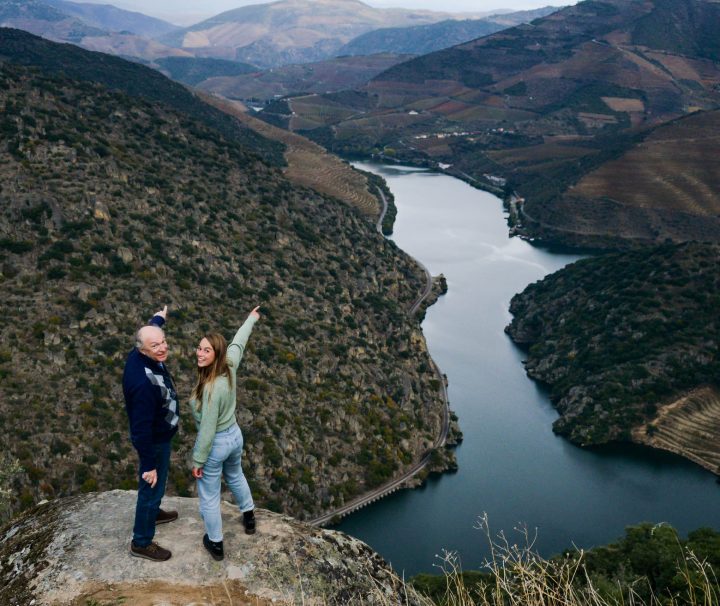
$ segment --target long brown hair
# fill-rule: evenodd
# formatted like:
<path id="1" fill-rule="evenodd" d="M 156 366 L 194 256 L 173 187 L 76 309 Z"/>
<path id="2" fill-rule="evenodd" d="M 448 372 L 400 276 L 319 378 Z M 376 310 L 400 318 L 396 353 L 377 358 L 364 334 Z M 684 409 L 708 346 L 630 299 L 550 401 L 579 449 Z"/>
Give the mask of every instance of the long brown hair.
<path id="1" fill-rule="evenodd" d="M 231 375 L 226 356 L 227 350 L 227 341 L 221 334 L 215 333 L 210 333 L 203 336 L 210 344 L 215 354 L 215 359 L 211 365 L 204 367 L 197 367 L 198 375 L 196 384 L 192 392 L 192 398 L 197 400 L 197 409 L 201 409 L 203 393 L 207 385 L 209 389 L 208 398 L 209 398 L 216 379 L 220 376 L 226 376 L 230 385 L 231 390 L 233 388 Z"/>

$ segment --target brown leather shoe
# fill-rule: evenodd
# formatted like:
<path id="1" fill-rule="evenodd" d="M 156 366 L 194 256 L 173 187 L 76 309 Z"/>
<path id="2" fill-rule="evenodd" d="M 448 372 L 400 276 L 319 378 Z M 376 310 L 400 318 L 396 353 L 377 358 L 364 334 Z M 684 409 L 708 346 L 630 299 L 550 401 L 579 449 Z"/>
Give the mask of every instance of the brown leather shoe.
<path id="1" fill-rule="evenodd" d="M 130 549 L 130 553 L 132 556 L 146 559 L 154 561 L 165 561 L 171 559 L 171 552 L 168 550 L 161 547 L 156 543 L 152 542 L 148 545 L 144 547 L 135 546 L 134 541 L 131 541 Z"/>
<path id="2" fill-rule="evenodd" d="M 178 511 L 166 511 L 159 509 L 156 519 L 155 524 L 158 525 L 166 523 L 172 522 L 178 519 Z"/>

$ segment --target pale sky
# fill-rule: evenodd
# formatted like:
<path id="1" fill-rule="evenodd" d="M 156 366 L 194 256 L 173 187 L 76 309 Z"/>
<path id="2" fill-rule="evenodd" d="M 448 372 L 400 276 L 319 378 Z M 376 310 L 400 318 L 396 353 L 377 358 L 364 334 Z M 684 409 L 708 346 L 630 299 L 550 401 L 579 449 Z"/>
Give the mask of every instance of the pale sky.
<path id="1" fill-rule="evenodd" d="M 149 15 L 161 18 L 180 25 L 188 25 L 228 10 L 251 4 L 266 3 L 270 0 L 151 0 L 88 0 L 92 2 L 112 4 L 121 8 L 137 11 Z M 363 0 L 366 4 L 380 8 L 398 7 L 403 8 L 435 10 L 445 12 L 486 12 L 499 9 L 522 10 L 551 5 L 558 6 L 574 4 L 576 0 Z"/>

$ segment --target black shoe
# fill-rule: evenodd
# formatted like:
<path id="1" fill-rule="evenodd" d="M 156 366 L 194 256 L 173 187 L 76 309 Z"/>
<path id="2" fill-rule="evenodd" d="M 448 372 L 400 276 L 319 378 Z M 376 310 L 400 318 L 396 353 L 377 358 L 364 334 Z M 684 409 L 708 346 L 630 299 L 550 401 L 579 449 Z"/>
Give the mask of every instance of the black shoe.
<path id="1" fill-rule="evenodd" d="M 130 550 L 130 554 L 135 557 L 147 559 L 154 561 L 166 561 L 172 556 L 170 551 L 161 547 L 156 543 L 152 542 L 143 548 L 135 545 L 134 541 L 131 541 Z"/>
<path id="2" fill-rule="evenodd" d="M 254 514 L 254 510 L 250 510 L 252 511 L 243 512 L 243 518 L 242 523 L 245 529 L 245 534 L 251 535 L 256 532 L 256 522 Z"/>
<path id="3" fill-rule="evenodd" d="M 155 525 L 158 525 L 167 523 L 172 522 L 178 519 L 178 511 L 166 511 L 159 509 L 156 519 Z"/>
<path id="4" fill-rule="evenodd" d="M 222 541 L 218 542 L 214 542 L 209 539 L 207 533 L 203 537 L 203 545 L 213 558 L 215 561 L 220 561 L 224 559 L 224 550 Z"/>

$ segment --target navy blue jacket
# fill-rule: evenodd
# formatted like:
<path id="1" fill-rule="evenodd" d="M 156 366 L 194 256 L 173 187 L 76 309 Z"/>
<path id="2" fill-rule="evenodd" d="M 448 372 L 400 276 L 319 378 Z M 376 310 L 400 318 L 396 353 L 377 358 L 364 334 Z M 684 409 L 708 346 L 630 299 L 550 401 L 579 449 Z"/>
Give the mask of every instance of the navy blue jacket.
<path id="1" fill-rule="evenodd" d="M 169 442 L 178 429 L 178 400 L 171 376 L 164 364 L 158 363 L 134 348 L 128 355 L 123 374 L 123 388 L 126 410 L 128 415 L 131 440 L 140 457 L 140 474 L 157 468 L 153 445 Z M 155 316 L 150 323 L 160 327 L 165 323 L 161 316 Z"/>

